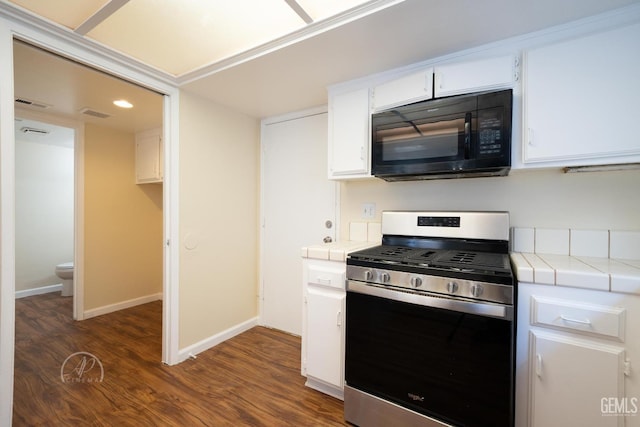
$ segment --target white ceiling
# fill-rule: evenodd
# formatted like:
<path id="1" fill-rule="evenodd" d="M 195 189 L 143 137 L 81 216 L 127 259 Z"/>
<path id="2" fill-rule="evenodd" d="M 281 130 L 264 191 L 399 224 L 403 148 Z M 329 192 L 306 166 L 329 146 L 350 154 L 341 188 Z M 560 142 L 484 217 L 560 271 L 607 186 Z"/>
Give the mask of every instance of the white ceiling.
<path id="1" fill-rule="evenodd" d="M 16 117 L 21 115 L 20 109 L 45 114 L 52 114 L 130 132 L 140 131 L 158 127 L 162 124 L 163 96 L 156 93 L 103 73 L 18 41 L 14 41 L 14 90 L 16 97 L 34 102 L 40 105 L 47 105 L 48 108 L 32 107 L 16 103 Z M 131 109 L 122 109 L 113 105 L 113 100 L 125 98 L 135 106 Z M 80 113 L 85 108 L 110 116 L 104 119 Z"/>
<path id="2" fill-rule="evenodd" d="M 85 37 L 89 43 L 97 42 L 156 68 L 163 76 L 172 79 L 182 88 L 255 117 L 262 118 L 325 104 L 328 85 L 425 60 L 491 42 L 557 25 L 635 3 L 639 0 L 379 0 L 364 2 L 360 0 L 297 0 L 314 21 L 307 25 L 288 5 L 292 0 L 82 0 L 0 0 L 0 6 L 22 8 Z M 333 8 L 320 15 L 312 7 L 318 4 L 330 4 Z M 27 96 L 19 93 L 31 84 L 16 82 L 16 95 Z M 269 30 L 256 36 L 252 29 L 263 25 Z M 75 96 L 77 89 L 71 88 L 65 93 Z"/>
<path id="3" fill-rule="evenodd" d="M 16 119 L 15 124 L 15 138 L 17 142 L 24 141 L 58 146 L 72 149 L 74 146 L 74 130 L 69 128 L 64 127 L 27 119 Z"/>

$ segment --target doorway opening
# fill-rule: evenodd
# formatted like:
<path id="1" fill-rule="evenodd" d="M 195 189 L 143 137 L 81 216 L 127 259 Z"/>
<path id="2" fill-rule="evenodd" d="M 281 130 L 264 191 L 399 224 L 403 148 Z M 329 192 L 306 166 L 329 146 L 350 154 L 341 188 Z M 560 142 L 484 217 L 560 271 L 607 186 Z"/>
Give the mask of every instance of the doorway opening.
<path id="1" fill-rule="evenodd" d="M 16 298 L 22 298 L 44 293 L 57 292 L 65 296 L 73 296 L 72 278 L 74 255 L 74 151 L 75 129 L 17 117 L 15 121 L 15 176 L 16 198 L 15 202 L 16 222 L 15 226 L 16 238 Z"/>
<path id="2" fill-rule="evenodd" d="M 80 320 L 162 298 L 163 290 L 163 183 L 140 185 L 136 182 L 136 135 L 155 130 L 162 136 L 164 97 L 160 94 L 21 41 L 14 40 L 14 92 L 17 117 L 42 118 L 42 122 L 57 123 L 63 122 L 76 123 L 75 160 L 75 221 L 72 235 L 75 239 L 74 270 L 74 318 Z M 134 108 L 122 109 L 113 104 L 114 100 L 128 99 Z M 159 165 L 162 155 L 160 147 L 157 154 Z"/>

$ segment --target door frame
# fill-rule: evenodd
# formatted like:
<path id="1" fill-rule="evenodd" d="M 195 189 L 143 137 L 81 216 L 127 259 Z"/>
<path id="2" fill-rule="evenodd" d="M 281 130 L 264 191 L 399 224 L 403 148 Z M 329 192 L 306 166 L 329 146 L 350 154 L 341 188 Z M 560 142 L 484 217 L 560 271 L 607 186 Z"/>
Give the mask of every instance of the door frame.
<path id="1" fill-rule="evenodd" d="M 272 124 L 284 122 L 299 119 L 310 116 L 328 113 L 328 107 L 325 105 L 317 107 L 266 118 L 261 121 L 260 156 L 260 182 L 263 183 L 264 179 L 265 166 L 264 161 L 265 143 L 263 135 L 265 134 L 265 127 Z M 264 210 L 265 202 L 264 186 L 260 185 L 260 212 L 259 210 L 260 230 L 259 237 L 260 241 L 259 265 L 258 308 L 258 321 L 260 325 L 265 325 L 264 318 L 264 287 L 265 283 L 264 278 L 265 240 L 264 232 L 265 230 L 265 214 Z M 336 241 L 340 240 L 340 185 L 336 181 L 335 196 L 335 221 L 334 228 Z"/>
<path id="2" fill-rule="evenodd" d="M 18 39 L 139 85 L 164 95 L 163 122 L 164 154 L 163 214 L 163 293 L 162 362 L 169 365 L 179 363 L 178 352 L 179 339 L 178 335 L 179 223 L 179 91 L 174 77 L 119 54 L 72 32 L 61 26 L 37 19 L 33 15 L 0 2 L 0 124 L 0 219 L 0 396 L 0 425 L 10 425 L 12 420 L 15 331 L 15 162 L 13 53 L 13 40 Z"/>

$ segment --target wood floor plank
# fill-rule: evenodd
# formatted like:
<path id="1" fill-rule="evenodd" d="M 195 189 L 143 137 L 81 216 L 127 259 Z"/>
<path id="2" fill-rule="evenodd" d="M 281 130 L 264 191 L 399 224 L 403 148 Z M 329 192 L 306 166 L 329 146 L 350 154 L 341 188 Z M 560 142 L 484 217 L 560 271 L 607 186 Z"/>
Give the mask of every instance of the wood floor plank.
<path id="1" fill-rule="evenodd" d="M 72 300 L 55 294 L 44 294 L 16 300 L 16 338 L 13 422 L 15 426 L 53 425 L 136 426 L 345 426 L 342 402 L 304 386 L 305 379 L 300 375 L 300 338 L 268 328 L 256 327 L 176 366 L 169 367 L 161 364 L 162 302 L 155 302 L 79 322 L 71 320 Z M 104 381 L 89 383 L 66 383 L 61 380 L 61 367 L 66 358 L 76 352 L 89 352 L 98 358 L 104 369 Z"/>

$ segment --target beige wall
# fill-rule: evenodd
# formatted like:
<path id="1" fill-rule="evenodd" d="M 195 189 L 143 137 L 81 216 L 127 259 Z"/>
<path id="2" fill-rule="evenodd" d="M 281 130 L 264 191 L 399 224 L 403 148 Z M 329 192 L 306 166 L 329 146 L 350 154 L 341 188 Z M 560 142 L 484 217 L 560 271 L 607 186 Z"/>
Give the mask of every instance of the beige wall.
<path id="1" fill-rule="evenodd" d="M 257 316 L 258 239 L 259 121 L 234 112 L 189 93 L 180 92 L 180 236 L 179 345 L 181 349 L 192 345 Z"/>
<path id="2" fill-rule="evenodd" d="M 640 230 L 640 199 L 639 195 L 640 171 L 595 172 L 566 174 L 559 170 L 537 170 L 533 171 L 512 171 L 508 177 L 481 178 L 414 182 L 385 182 L 379 179 L 341 183 L 341 230 L 343 238 L 348 236 L 348 222 L 353 221 L 368 221 L 361 218 L 361 203 L 376 203 L 376 221 L 380 221 L 380 212 L 386 209 L 407 210 L 501 210 L 510 211 L 511 226 L 526 227 Z"/>
<path id="3" fill-rule="evenodd" d="M 162 292 L 163 257 L 162 232 L 162 186 L 157 184 L 135 185 L 135 159 L 135 135 L 91 124 L 85 124 L 85 198 L 84 309 L 90 310 Z"/>

